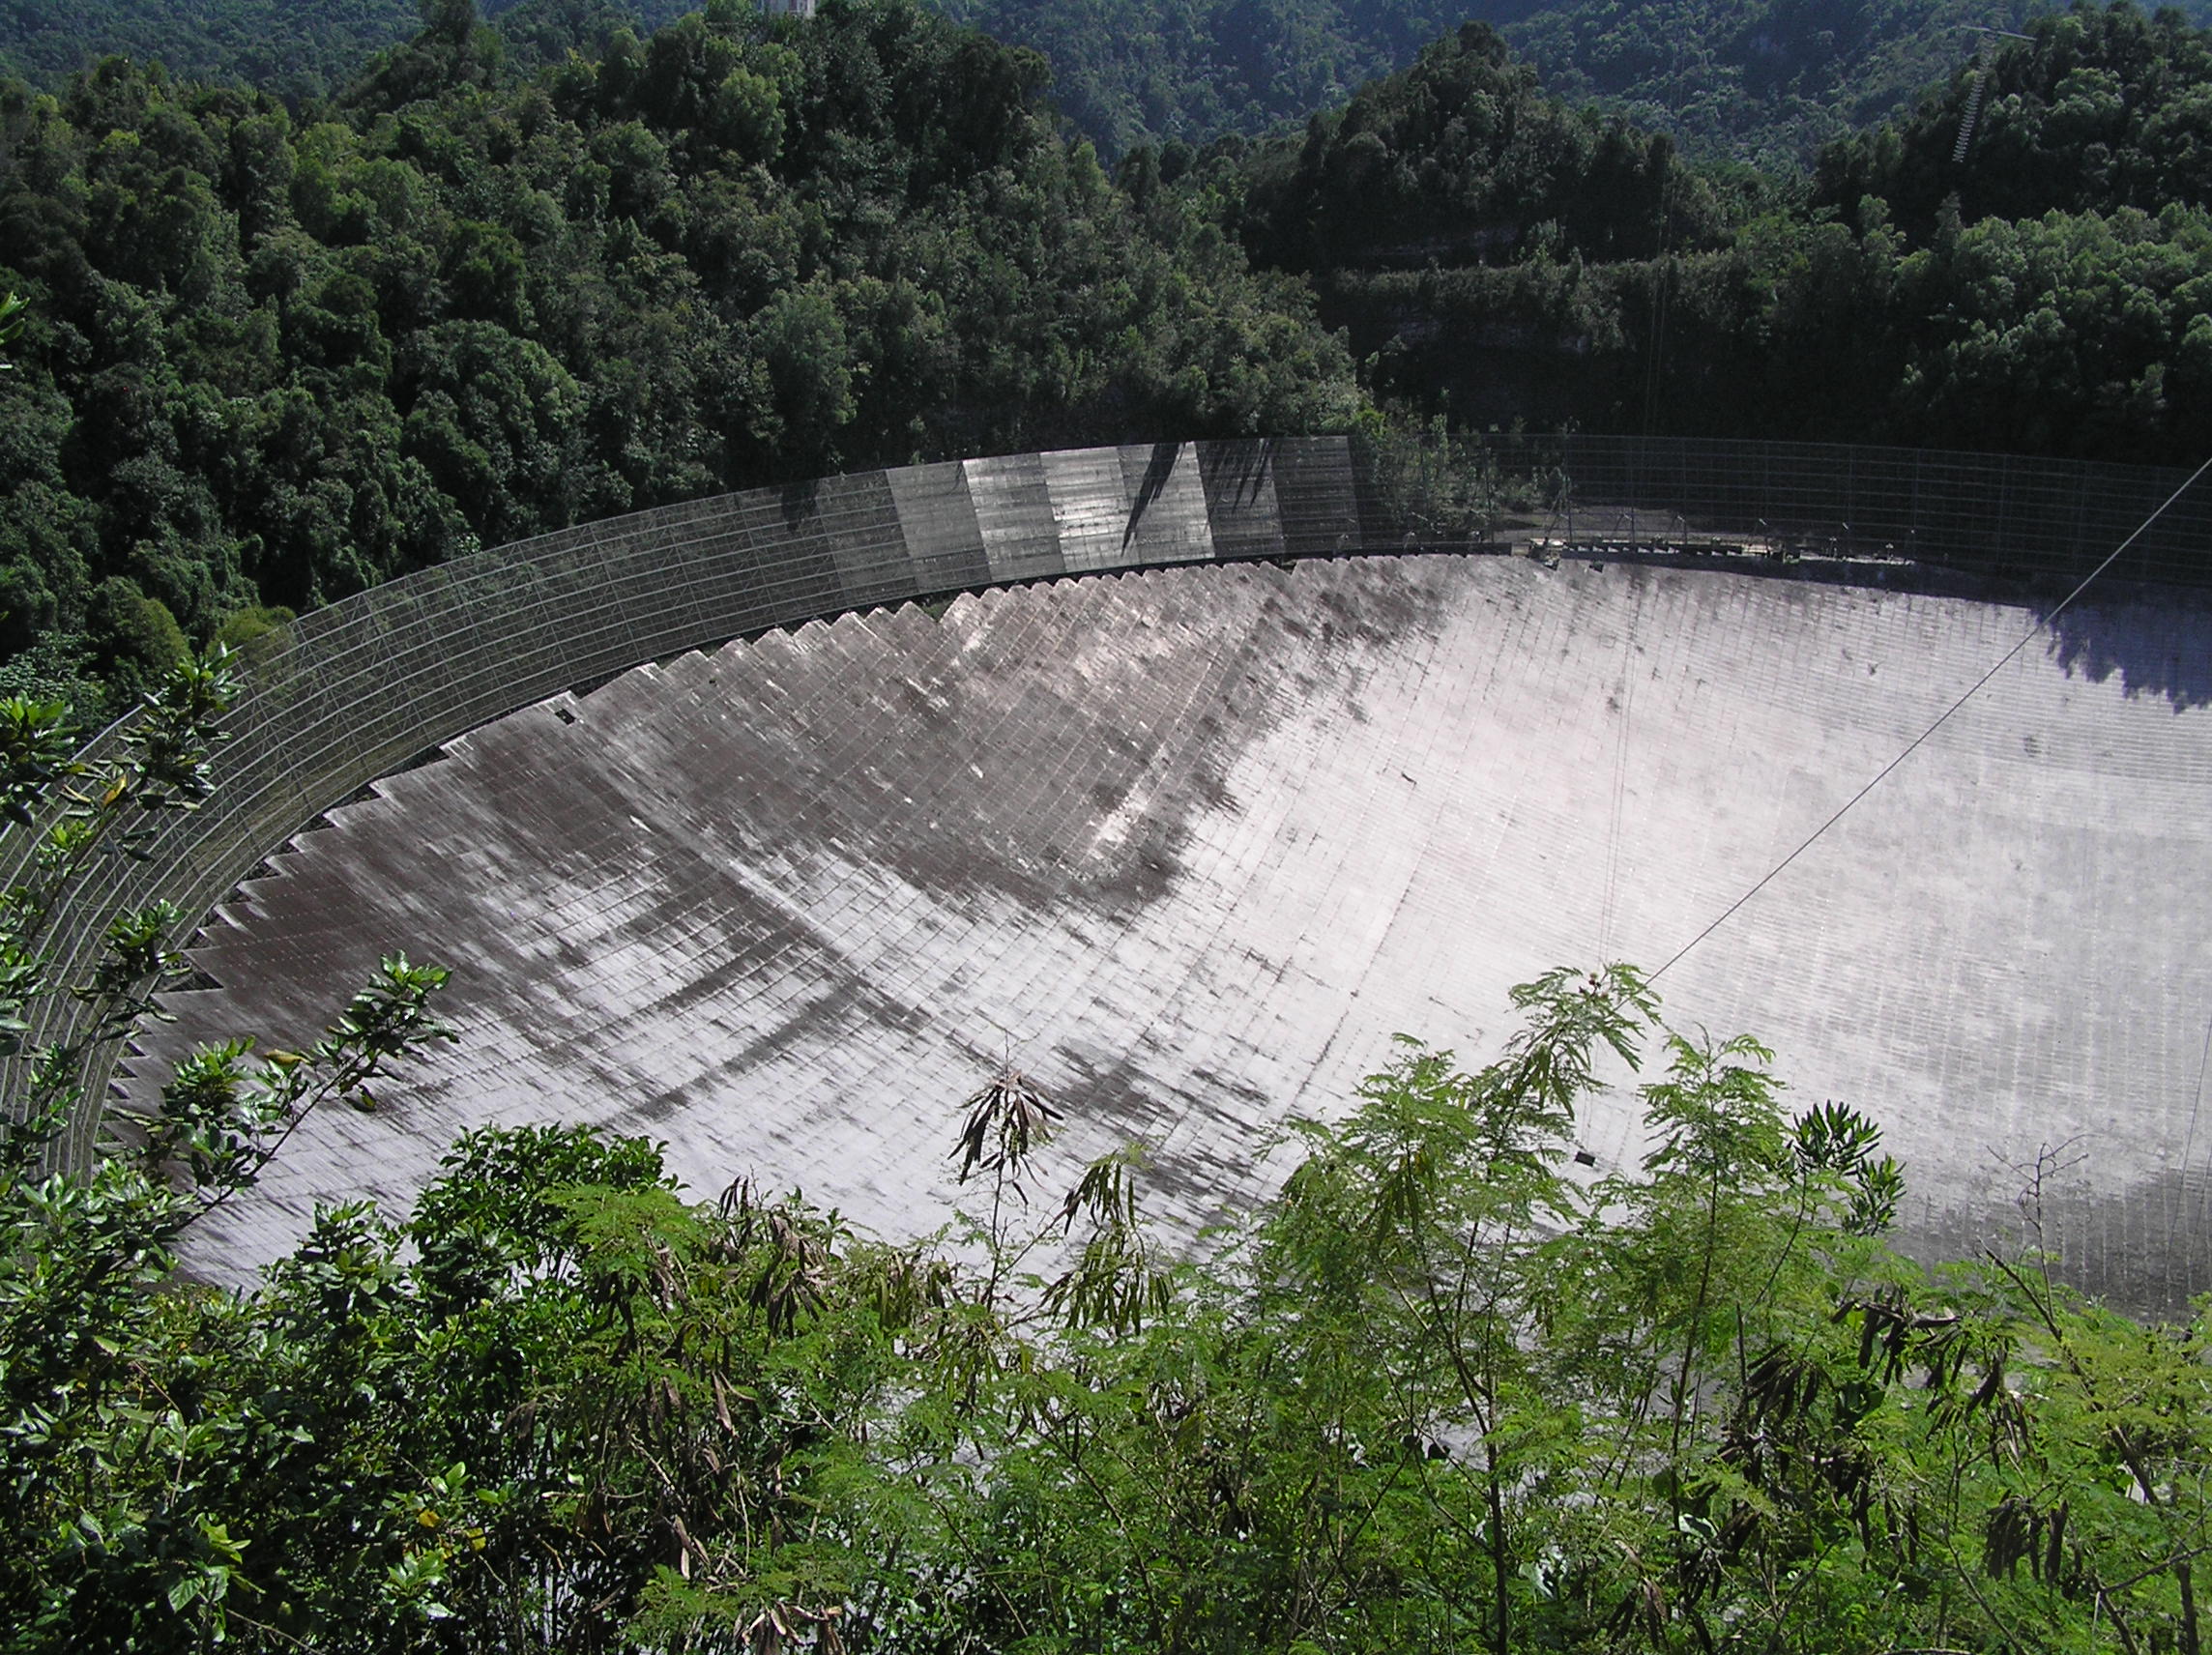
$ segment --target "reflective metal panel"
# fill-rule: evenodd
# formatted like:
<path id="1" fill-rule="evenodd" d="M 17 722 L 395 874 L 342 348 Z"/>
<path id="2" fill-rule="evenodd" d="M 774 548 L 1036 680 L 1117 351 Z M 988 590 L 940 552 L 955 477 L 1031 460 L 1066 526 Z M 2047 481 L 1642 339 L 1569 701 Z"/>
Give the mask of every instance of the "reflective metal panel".
<path id="1" fill-rule="evenodd" d="M 1201 479 L 1196 444 L 1163 443 L 1145 447 L 1124 447 L 1121 451 L 1123 488 L 1130 501 L 1128 520 L 1122 532 L 1121 562 L 1155 565 L 1212 559 L 1216 554 L 1209 524 L 1209 504 Z"/>
<path id="2" fill-rule="evenodd" d="M 1201 445 L 1199 460 L 1212 544 L 1222 559 L 1272 558 L 1287 555 L 1270 467 L 1274 445 L 1261 438 L 1248 441 Z"/>
<path id="3" fill-rule="evenodd" d="M 1037 578 L 1064 572 L 1052 501 L 1041 456 L 1029 455 L 966 461 L 963 466 L 994 581 L 1005 582 Z"/>
<path id="4" fill-rule="evenodd" d="M 1285 546 L 1292 556 L 1330 556 L 1356 549 L 1362 544 L 1351 445 L 1346 439 L 1279 446 L 1272 454 L 1275 488 Z"/>
<path id="5" fill-rule="evenodd" d="M 897 480 L 864 477 L 678 505 L 485 552 L 306 616 L 257 653 L 232 742 L 218 757 L 218 796 L 203 810 L 163 823 L 139 859 L 101 866 L 47 935 L 58 972 L 75 981 L 90 968 L 109 914 L 160 896 L 198 915 L 288 835 L 381 775 L 505 711 L 690 647 L 909 596 L 943 577 L 915 566 Z M 2146 520 L 2181 480 L 2179 474 L 2115 467 L 1860 448 L 1504 433 L 1455 441 L 1412 470 L 1431 475 L 1472 459 L 1497 491 L 1480 515 L 1485 547 L 1611 563 L 1643 560 L 1720 569 L 1781 568 L 1803 580 L 1969 593 L 1990 576 L 2062 593 L 2128 543 L 2108 580 L 2212 585 L 2212 495 L 2200 489 Z M 1391 479 L 1411 475 L 1391 447 L 1328 437 L 1268 443 L 1255 471 L 1249 444 L 1197 445 L 1208 541 L 1217 559 L 1276 553 L 1326 555 L 1403 542 Z M 1043 457 L 964 462 L 989 581 L 1035 580 L 1065 568 Z M 1160 450 L 1119 455 L 1121 483 L 1102 474 L 1067 497 L 1126 508 L 1119 541 L 1088 526 L 1085 558 L 1105 568 L 1137 566 L 1164 556 L 1154 526 L 1194 551 L 1202 540 L 1187 495 L 1161 514 L 1184 473 L 1179 448 L 1158 502 L 1140 510 Z M 2056 636 L 2068 659 L 2186 711 L 2212 701 L 2212 668 L 2194 643 L 2164 652 L 2113 643 L 2089 610 L 2064 616 Z M 96 1074 L 64 1158 L 93 1154 L 102 1089 Z M 0 835 L 0 882 L 21 877 L 34 838 Z M 80 1013 L 68 1000 L 52 1007 L 42 1032 L 66 1031 Z"/>
<path id="6" fill-rule="evenodd" d="M 1123 566 L 1136 561 L 1128 552 L 1135 525 L 1134 499 L 1123 479 L 1121 454 L 1119 450 L 1102 448 L 1049 453 L 1041 456 L 1062 558 L 1068 572 L 1091 572 Z"/>
<path id="7" fill-rule="evenodd" d="M 992 577 L 974 503 L 969 493 L 963 467 L 957 462 L 897 469 L 888 474 L 908 553 L 912 559 L 919 591 L 928 592 L 962 589 L 988 584 Z"/>

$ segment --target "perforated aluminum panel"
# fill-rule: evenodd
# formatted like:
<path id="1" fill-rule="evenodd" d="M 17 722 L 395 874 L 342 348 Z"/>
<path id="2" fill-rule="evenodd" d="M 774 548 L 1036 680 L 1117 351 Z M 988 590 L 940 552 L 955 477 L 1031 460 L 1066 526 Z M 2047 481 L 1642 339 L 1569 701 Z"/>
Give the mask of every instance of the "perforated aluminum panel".
<path id="1" fill-rule="evenodd" d="M 1271 1139 L 1291 1114 L 1340 1110 L 1402 1030 L 1485 1060 L 1510 1027 L 1506 989 L 1551 965 L 1668 958 L 1827 817 L 2021 636 L 2029 611 L 1967 598 L 1586 561 L 1431 556 L 1154 572 L 961 597 L 945 616 L 880 610 L 654 665 L 491 724 L 333 815 L 230 898 L 194 959 L 223 988 L 182 997 L 142 1069 L 156 1082 L 178 1038 L 255 1030 L 297 1042 L 393 947 L 451 962 L 461 1043 L 389 1090 L 386 1113 L 312 1121 L 255 1198 L 210 1229 L 201 1262 L 234 1266 L 282 1248 L 321 1201 L 373 1194 L 403 1205 L 456 1131 L 492 1120 L 583 1119 L 661 1139 L 696 1193 L 751 1173 L 898 1234 L 933 1229 L 957 1198 L 946 1154 L 959 1100 L 1010 1055 L 1069 1117 L 1061 1172 L 1130 1136 L 1152 1146 L 1147 1205 L 1187 1234 L 1268 1183 Z M 2046 1146 L 2070 1146 L 2045 1192 L 2050 1235 L 2079 1281 L 2162 1310 L 2212 1285 L 2205 1133 L 2191 1130 L 2212 980 L 2200 892 L 2212 832 L 2212 609 L 2173 596 L 2095 605 L 2028 653 L 1661 985 L 1682 1024 L 1767 1039 L 1801 1105 L 1835 1096 L 1873 1113 L 1908 1167 L 1907 1240 L 1957 1253 L 2017 1232 L 2023 1171 Z M 1617 1095 L 1580 1122 L 1601 1169 L 1633 1165 L 1643 1147 Z"/>
<path id="2" fill-rule="evenodd" d="M 144 862 L 105 866 L 52 933 L 60 970 L 81 973 L 109 913 L 162 894 L 197 916 L 288 836 L 374 779 L 504 712 L 704 644 L 952 588 L 1044 579 L 1073 568 L 1137 567 L 1207 554 L 1218 559 L 1329 556 L 1406 540 L 1370 455 L 1349 439 L 1179 445 L 1004 458 L 843 478 L 685 504 L 488 551 L 306 616 L 256 661 L 209 808 L 167 824 Z M 1500 437 L 1474 442 L 1509 473 L 1530 477 L 1546 537 L 1669 532 L 1804 537 L 1841 555 L 1888 553 L 1931 568 L 2066 585 L 2087 570 L 2180 480 L 2173 474 L 1987 457 L 1802 446 Z M 2212 566 L 2212 506 L 2192 497 L 2136 544 L 2118 573 L 2134 578 L 2201 584 Z M 2131 689 L 2194 700 L 2212 669 L 2194 633 L 2161 660 L 2131 653 L 2115 670 Z M 2070 623 L 2059 635 L 2067 664 L 2091 673 L 2110 668 L 2102 635 Z M 0 877 L 16 878 L 29 843 L 17 832 L 0 840 Z M 68 1148 L 78 1159 L 93 1152 L 98 1110 L 88 1108 Z M 1190 715 L 1218 723 L 1231 714 L 1207 707 Z"/>

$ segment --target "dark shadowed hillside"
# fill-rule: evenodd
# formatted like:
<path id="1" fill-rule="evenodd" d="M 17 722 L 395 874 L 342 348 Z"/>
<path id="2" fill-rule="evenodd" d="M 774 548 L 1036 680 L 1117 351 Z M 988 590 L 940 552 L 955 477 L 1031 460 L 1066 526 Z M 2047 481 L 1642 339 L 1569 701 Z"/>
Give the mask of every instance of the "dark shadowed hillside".
<path id="1" fill-rule="evenodd" d="M 421 24 L 414 0 L 223 0 L 210 4 L 184 4 L 177 0 L 9 0 L 0 7 L 0 60 L 21 74 L 47 83 L 115 53 L 145 63 L 161 62 L 174 75 L 232 78 L 288 95 L 320 96 L 350 77 L 370 54 L 405 37 Z"/>
<path id="2" fill-rule="evenodd" d="M 2056 10 L 2048 0 L 937 0 L 947 16 L 1047 56 L 1058 107 L 1110 160 L 1144 140 L 1203 142 L 1229 132 L 1254 135 L 1342 102 L 1362 83 L 1409 66 L 1423 44 L 1471 19 L 1490 23 L 1569 101 L 1594 100 L 1698 151 L 1797 165 L 1823 143 L 1910 109 L 1921 89 L 1963 69 L 1983 40 L 1971 25 L 2022 28 L 2029 17 Z M 0 5 L 0 63 L 45 84 L 112 53 L 163 63 L 176 76 L 234 79 L 294 99 L 331 92 L 419 26 L 419 0 L 5 0 Z M 618 27 L 644 35 L 695 8 L 684 0 L 481 0 L 510 73 L 524 74 L 575 49 L 595 57 Z M 2201 21 L 2212 0 L 2190 0 L 2185 10 Z"/>
<path id="3" fill-rule="evenodd" d="M 1199 142 L 1227 131 L 1253 134 L 1341 102 L 1363 81 L 1408 66 L 1422 44 L 1469 20 L 1489 22 L 1569 101 L 1594 100 L 1700 152 L 1791 164 L 1807 161 L 1821 143 L 1910 109 L 1922 88 L 1965 66 L 1983 40 L 1968 25 L 2022 28 L 2029 17 L 2062 9 L 2043 0 L 944 0 L 952 13 L 1000 38 L 1040 49 L 1055 66 L 1055 96 L 1079 127 L 1111 151 L 1147 138 Z"/>
<path id="4" fill-rule="evenodd" d="M 1524 422 L 1618 431 L 1884 441 L 2175 464 L 2212 451 L 2212 185 L 2200 133 L 2212 102 L 2212 40 L 2168 12 L 2152 20 L 2123 6 L 2046 19 L 1993 58 L 1992 91 L 1963 160 L 1953 160 L 1965 88 L 1958 83 L 1912 119 L 1828 153 L 1812 201 L 1733 169 L 1690 166 L 1663 137 L 1549 98 L 1493 33 L 1473 25 L 1295 136 L 1216 150 L 1175 187 L 1235 224 L 1258 261 L 1309 275 L 1328 324 L 1344 327 L 1378 396 L 1466 426 Z"/>

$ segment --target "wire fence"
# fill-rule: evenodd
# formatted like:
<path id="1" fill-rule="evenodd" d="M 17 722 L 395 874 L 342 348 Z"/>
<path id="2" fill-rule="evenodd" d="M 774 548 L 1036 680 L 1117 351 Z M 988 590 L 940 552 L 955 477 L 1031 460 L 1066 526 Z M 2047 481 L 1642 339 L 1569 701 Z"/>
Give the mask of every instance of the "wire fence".
<path id="1" fill-rule="evenodd" d="M 2173 471 L 1865 448 L 1683 440 L 1498 435 L 1439 443 L 1323 438 L 1139 446 L 979 459 L 847 476 L 686 503 L 500 547 L 403 578 L 307 615 L 255 646 L 206 806 L 163 822 L 139 859 L 109 858 L 79 888 L 49 933 L 56 980 L 81 980 L 114 913 L 166 898 L 194 925 L 264 858 L 329 809 L 466 731 L 550 695 L 601 682 L 631 666 L 812 619 L 996 585 L 1182 564 L 1407 550 L 1578 550 L 1693 559 L 1830 558 L 2031 584 L 2081 578 L 2182 480 Z M 2183 500 L 2131 553 L 2116 578 L 2212 585 L 2212 501 Z M 114 1052 L 101 1057 L 61 1157 L 79 1165 L 94 1153 Z M 0 882 L 22 882 L 35 837 L 19 828 L 0 837 Z M 81 1009 L 62 999 L 38 1034 L 70 1034 Z M 95 760 L 117 749 L 113 729 L 91 743 Z"/>

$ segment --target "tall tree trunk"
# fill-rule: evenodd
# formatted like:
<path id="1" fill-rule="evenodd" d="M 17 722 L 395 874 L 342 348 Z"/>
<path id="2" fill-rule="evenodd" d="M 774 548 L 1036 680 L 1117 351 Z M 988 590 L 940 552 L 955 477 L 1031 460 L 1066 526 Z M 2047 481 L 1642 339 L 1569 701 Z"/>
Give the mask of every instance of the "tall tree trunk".
<path id="1" fill-rule="evenodd" d="M 2174 1570 L 2180 1593 L 2182 1611 L 2180 1634 L 2180 1655 L 2200 1655 L 2198 1623 L 2193 1586 L 2192 1564 L 2185 1559 L 2176 1562 Z"/>
<path id="2" fill-rule="evenodd" d="M 1495 1450 L 1491 1452 L 1487 1486 L 1491 1552 L 1494 1571 L 1495 1594 L 1493 1655 L 1510 1655 L 1510 1635 L 1509 1574 L 1511 1553 L 1507 1539 L 1502 1495 Z M 2193 1648 L 2188 1655 L 2197 1655 Z"/>

